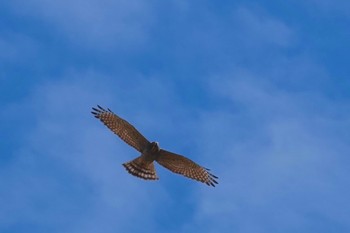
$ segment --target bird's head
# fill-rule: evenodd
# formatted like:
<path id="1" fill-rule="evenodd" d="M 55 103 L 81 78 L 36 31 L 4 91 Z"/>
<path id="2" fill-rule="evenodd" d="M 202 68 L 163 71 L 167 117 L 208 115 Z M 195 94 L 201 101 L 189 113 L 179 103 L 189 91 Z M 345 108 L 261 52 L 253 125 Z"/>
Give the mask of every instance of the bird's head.
<path id="1" fill-rule="evenodd" d="M 160 150 L 159 143 L 157 142 L 152 142 L 151 145 L 151 151 L 154 152 L 159 152 Z"/>

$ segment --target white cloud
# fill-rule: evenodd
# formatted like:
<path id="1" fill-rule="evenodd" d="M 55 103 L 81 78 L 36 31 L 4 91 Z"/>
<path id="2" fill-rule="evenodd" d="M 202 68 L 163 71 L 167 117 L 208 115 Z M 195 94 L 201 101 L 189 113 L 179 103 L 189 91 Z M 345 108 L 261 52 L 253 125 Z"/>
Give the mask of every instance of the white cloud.
<path id="1" fill-rule="evenodd" d="M 235 10 L 233 14 L 234 24 L 237 28 L 236 29 L 237 31 L 236 36 L 240 38 L 243 43 L 248 45 L 254 48 L 258 48 L 262 46 L 262 45 L 267 46 L 266 45 L 275 47 L 277 46 L 282 47 L 289 47 L 294 43 L 295 37 L 294 33 L 290 27 L 285 23 L 277 18 L 273 18 L 271 15 L 260 13 L 262 12 L 256 12 L 244 7 L 240 7 Z"/>
<path id="2" fill-rule="evenodd" d="M 350 121 L 346 119 L 350 112 L 342 109 L 349 109 L 348 105 L 333 102 L 321 93 L 307 90 L 282 90 L 273 80 L 248 71 L 240 71 L 214 78 L 210 84 L 214 94 L 219 94 L 227 103 L 228 108 L 218 109 L 214 112 L 202 114 L 202 130 L 200 134 L 201 148 L 200 153 L 211 161 L 220 179 L 220 183 L 214 193 L 210 193 L 203 189 L 198 192 L 199 203 L 194 222 L 184 228 L 188 231 L 197 229 L 209 232 L 261 232 L 282 231 L 289 228 L 298 231 L 310 229 L 322 229 L 315 218 L 323 219 L 323 224 L 330 223 L 341 229 L 350 229 L 347 219 L 350 207 L 346 200 L 350 193 L 350 189 L 344 186 L 349 173 L 345 164 L 349 148 L 346 135 L 337 130 L 350 127 Z"/>
<path id="3" fill-rule="evenodd" d="M 92 106 L 96 103 L 103 104 L 107 107 L 117 106 L 121 109 L 128 109 L 128 105 L 137 106 L 131 98 L 126 102 L 124 98 L 140 94 L 140 98 L 146 99 L 154 95 L 147 90 L 145 82 L 134 90 L 132 86 L 121 87 L 113 79 L 93 72 L 82 74 L 72 72 L 60 81 L 37 85 L 30 96 L 23 103 L 11 104 L 4 107 L 9 113 L 9 122 L 15 123 L 28 115 L 28 123 L 33 126 L 21 137 L 24 141 L 19 141 L 18 147 L 8 165 L 0 174 L 0 178 L 4 188 L 0 193 L 1 199 L 6 200 L 0 212 L 1 220 L 1 227 L 9 228 L 25 224 L 48 230 L 55 229 L 72 232 L 95 232 L 100 229 L 106 232 L 124 231 L 137 232 L 145 228 L 152 230 L 157 226 L 154 220 L 155 210 L 158 202 L 168 200 L 168 195 L 158 182 L 146 182 L 130 176 L 120 164 L 138 156 L 138 153 L 125 145 L 92 116 L 90 112 Z M 156 93 L 154 97 L 166 99 L 171 90 L 164 93 L 164 86 L 159 82 L 155 83 L 149 80 L 152 87 Z M 145 111 L 150 113 L 150 105 L 131 110 L 138 113 L 148 122 L 147 117 L 152 116 L 157 123 L 157 114 L 140 114 Z M 21 113 L 21 118 L 11 118 L 17 113 Z M 149 92 L 149 96 L 144 95 Z"/>
<path id="4" fill-rule="evenodd" d="M 339 16 L 348 18 L 348 9 L 350 8 L 350 4 L 349 1 L 345 0 L 334 0 L 336 1 L 328 0 L 319 0 L 321 1 L 313 0 L 306 0 L 308 1 L 303 1 L 299 4 L 306 5 L 309 10 L 315 15 L 319 16 L 323 15 L 322 16 L 326 15 L 333 18 L 334 16 L 339 17 Z M 318 10 L 317 15 L 315 11 L 315 10 Z M 318 13 L 322 13 L 321 15 Z"/>
<path id="5" fill-rule="evenodd" d="M 104 49 L 102 50 L 117 48 L 121 49 L 126 48 L 131 49 L 143 44 L 147 40 L 147 36 L 152 20 L 152 15 L 151 2 L 130 1 L 120 0 L 115 1 L 109 0 L 98 1 L 94 0 L 84 1 L 80 0 L 68 1 L 67 0 L 61 1 L 32 0 L 24 2 L 20 1 L 15 1 L 11 2 L 12 10 L 25 17 L 36 19 L 40 21 L 58 32 L 57 36 L 61 38 L 68 38 L 77 46 L 86 46 L 90 48 Z"/>
<path id="6" fill-rule="evenodd" d="M 0 51 L 1 49 L 0 57 L 0 61 L 4 64 L 13 63 L 20 64 L 28 59 L 32 59 L 36 53 L 37 51 L 37 43 L 30 38 L 30 37 L 20 34 L 12 33 L 13 32 L 9 33 L 3 33 L 0 38 Z"/>

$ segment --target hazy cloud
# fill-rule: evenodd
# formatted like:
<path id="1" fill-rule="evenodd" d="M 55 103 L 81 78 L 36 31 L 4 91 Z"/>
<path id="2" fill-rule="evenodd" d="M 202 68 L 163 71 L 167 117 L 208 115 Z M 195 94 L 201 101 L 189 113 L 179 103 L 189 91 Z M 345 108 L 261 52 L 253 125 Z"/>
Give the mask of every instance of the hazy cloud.
<path id="1" fill-rule="evenodd" d="M 130 103 L 124 102 L 122 93 L 115 95 L 113 93 L 124 88 L 110 88 L 106 82 L 109 78 L 102 75 L 93 73 L 88 74 L 70 73 L 70 78 L 57 82 L 38 85 L 32 93 L 23 103 L 7 106 L 7 110 L 13 114 L 26 110 L 35 120 L 30 122 L 33 126 L 24 136 L 7 167 L 1 171 L 1 179 L 4 186 L 0 194 L 5 202 L 0 213 L 2 229 L 16 229 L 16 227 L 27 227 L 41 231 L 51 231 L 94 232 L 101 229 L 105 232 L 126 231 L 138 231 L 143 228 L 154 229 L 154 203 L 149 200 L 156 200 L 167 199 L 167 195 L 160 186 L 150 182 L 143 182 L 139 180 L 129 183 L 128 179 L 133 178 L 122 168 L 121 163 L 130 160 L 139 154 L 120 143 L 116 143 L 117 138 L 92 117 L 90 110 L 94 103 L 108 104 L 115 106 L 120 105 L 127 107 Z M 139 225 L 125 220 L 136 218 Z M 81 76 L 85 76 L 85 82 L 80 82 Z M 154 89 L 161 91 L 162 87 L 158 82 L 159 88 Z M 137 93 L 133 92 L 128 95 Z"/>
<path id="2" fill-rule="evenodd" d="M 187 226 L 186 230 L 204 229 L 208 232 L 230 232 L 234 230 L 242 232 L 269 232 L 290 229 L 290 232 L 311 230 L 327 231 L 331 229 L 349 229 L 346 219 L 349 209 L 344 193 L 350 194 L 350 189 L 346 186 L 342 185 L 349 173 L 343 164 L 348 162 L 347 153 L 349 149 L 346 135 L 337 130 L 350 127 L 350 123 L 346 118 L 350 113 L 339 109 L 349 108 L 348 104 L 343 105 L 334 103 L 318 93 L 283 91 L 265 78 L 263 82 L 259 75 L 248 72 L 237 74 L 233 72 L 229 76 L 218 78 L 211 84 L 214 92 L 225 98 L 232 107 L 230 112 L 227 108 L 208 114 L 202 116 L 203 131 L 207 132 L 201 136 L 204 146 L 201 153 L 213 158 L 213 163 L 218 167 L 221 184 L 216 195 L 197 193 L 201 200 L 195 222 Z"/>
<path id="3" fill-rule="evenodd" d="M 40 22 L 58 32 L 57 36 L 68 39 L 78 46 L 84 45 L 90 48 L 94 48 L 102 50 L 117 48 L 133 48 L 143 44 L 147 38 L 148 31 L 152 22 L 152 2 L 128 1 L 123 0 L 113 1 L 109 0 L 99 1 L 83 1 L 79 0 L 69 1 L 61 1 L 57 2 L 38 0 L 33 0 L 24 2 L 14 1 L 9 4 L 14 12 L 22 16 L 36 19 Z"/>
<path id="4" fill-rule="evenodd" d="M 237 27 L 237 35 L 241 40 L 242 44 L 250 44 L 248 45 L 255 48 L 259 48 L 262 46 L 274 46 L 287 47 L 291 45 L 295 40 L 294 36 L 294 32 L 284 22 L 265 13 L 259 12 L 255 12 L 248 8 L 240 7 L 234 11 L 233 18 Z"/>

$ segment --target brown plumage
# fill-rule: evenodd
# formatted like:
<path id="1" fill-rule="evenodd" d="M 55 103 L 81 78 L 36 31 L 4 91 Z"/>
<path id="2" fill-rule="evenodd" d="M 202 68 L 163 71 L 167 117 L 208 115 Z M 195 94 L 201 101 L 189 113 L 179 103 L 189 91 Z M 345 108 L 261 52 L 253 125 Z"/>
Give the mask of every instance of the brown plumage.
<path id="1" fill-rule="evenodd" d="M 176 154 L 159 148 L 158 142 L 150 142 L 129 123 L 115 114 L 109 109 L 106 110 L 99 106 L 97 108 L 93 108 L 92 114 L 99 119 L 112 131 L 121 138 L 121 139 L 141 153 L 141 155 L 135 159 L 123 164 L 123 165 L 129 173 L 137 177 L 147 180 L 155 180 L 159 179 L 157 176 L 154 165 L 154 161 L 158 162 L 161 165 L 173 172 L 204 183 L 208 185 L 214 186 L 219 183 L 216 181 L 217 177 L 210 173 L 209 174 L 209 169 L 202 167 L 191 160 L 181 155 Z"/>

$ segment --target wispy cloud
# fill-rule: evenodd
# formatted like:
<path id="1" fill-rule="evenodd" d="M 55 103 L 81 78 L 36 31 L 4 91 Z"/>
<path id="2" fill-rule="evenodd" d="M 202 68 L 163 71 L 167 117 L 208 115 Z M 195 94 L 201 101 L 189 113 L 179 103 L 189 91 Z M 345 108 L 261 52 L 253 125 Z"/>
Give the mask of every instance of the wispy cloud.
<path id="1" fill-rule="evenodd" d="M 335 13 L 338 16 L 346 17 L 348 16 L 347 11 L 348 8 L 349 10 L 350 4 L 348 1 L 344 0 L 335 0 L 337 1 L 325 0 L 318 1 L 312 0 L 308 0 L 303 2 L 300 4 L 307 5 L 307 9 L 313 10 L 316 9 L 322 12 L 322 15 L 327 16 L 334 16 Z"/>
<path id="2" fill-rule="evenodd" d="M 8 64 L 21 64 L 26 60 L 34 57 L 37 51 L 37 46 L 36 42 L 29 37 L 25 35 L 19 33 L 9 32 L 4 32 L 0 37 L 0 50 L 2 51 L 0 55 L 0 59 L 2 67 Z"/>
<path id="3" fill-rule="evenodd" d="M 233 25 L 235 25 L 236 35 L 241 41 L 241 44 L 249 45 L 250 47 L 259 48 L 264 48 L 265 46 L 274 47 L 278 46 L 283 48 L 284 47 L 289 47 L 294 42 L 295 36 L 293 31 L 282 21 L 266 13 L 262 12 L 255 12 L 248 8 L 244 7 L 240 7 L 233 12 Z"/>
<path id="4" fill-rule="evenodd" d="M 213 92 L 225 99 L 232 110 L 225 108 L 209 114 L 204 114 L 202 118 L 203 129 L 200 141 L 209 142 L 203 144 L 201 152 L 212 159 L 212 163 L 219 167 L 221 182 L 217 195 L 198 192 L 201 202 L 197 211 L 196 224 L 189 224 L 188 230 L 193 230 L 199 227 L 211 232 L 229 232 L 233 229 L 244 232 L 266 232 L 290 229 L 290 232 L 311 229 L 326 232 L 332 229 L 344 230 L 349 228 L 346 218 L 350 213 L 346 198 L 350 193 L 350 189 L 343 185 L 346 177 L 350 175 L 345 165 L 349 160 L 347 154 L 350 148 L 347 142 L 347 136 L 342 129 L 349 128 L 350 123 L 347 119 L 350 113 L 348 104 L 335 103 L 322 93 L 306 90 L 302 91 L 284 90 L 271 79 L 249 72 L 233 72 L 225 77 L 215 78 L 211 84 Z"/>
<path id="5" fill-rule="evenodd" d="M 128 102 L 123 101 L 123 92 L 115 95 L 115 91 L 122 91 L 122 87 L 110 88 L 104 81 L 111 79 L 99 74 L 80 74 L 76 73 L 61 81 L 39 85 L 35 89 L 30 97 L 25 100 L 22 104 L 8 105 L 6 110 L 15 115 L 23 110 L 34 119 L 31 123 L 33 127 L 21 137 L 23 141 L 19 142 L 18 147 L 12 158 L 1 172 L 1 182 L 5 188 L 1 192 L 2 200 L 6 200 L 0 213 L 2 230 L 8 230 L 23 227 L 44 232 L 50 231 L 94 232 L 98 229 L 105 232 L 126 231 L 138 231 L 144 227 L 154 229 L 154 212 L 156 202 L 150 201 L 157 199 L 167 199 L 167 195 L 159 185 L 135 179 L 125 172 L 120 164 L 139 155 L 121 143 L 117 143 L 117 138 L 95 120 L 89 112 L 93 103 L 116 105 L 122 105 L 127 109 Z M 137 224 L 127 221 L 137 216 Z M 159 88 L 154 89 L 161 93 L 162 86 L 158 82 Z M 85 81 L 81 83 L 81 76 L 85 76 Z M 134 95 L 138 91 L 127 94 Z M 135 182 L 127 182 L 131 178 Z"/>
<path id="6" fill-rule="evenodd" d="M 11 10 L 22 17 L 28 17 L 28 19 L 35 19 L 52 29 L 53 33 L 57 32 L 57 37 L 68 39 L 77 46 L 86 46 L 90 48 L 102 50 L 117 48 L 130 48 L 141 45 L 147 40 L 147 35 L 152 22 L 152 2 L 147 3 L 136 1 L 126 1 L 122 0 L 114 1 L 107 0 L 103 1 L 79 1 L 81 0 L 52 2 L 37 0 L 32 1 L 22 2 L 14 1 L 9 4 Z"/>

